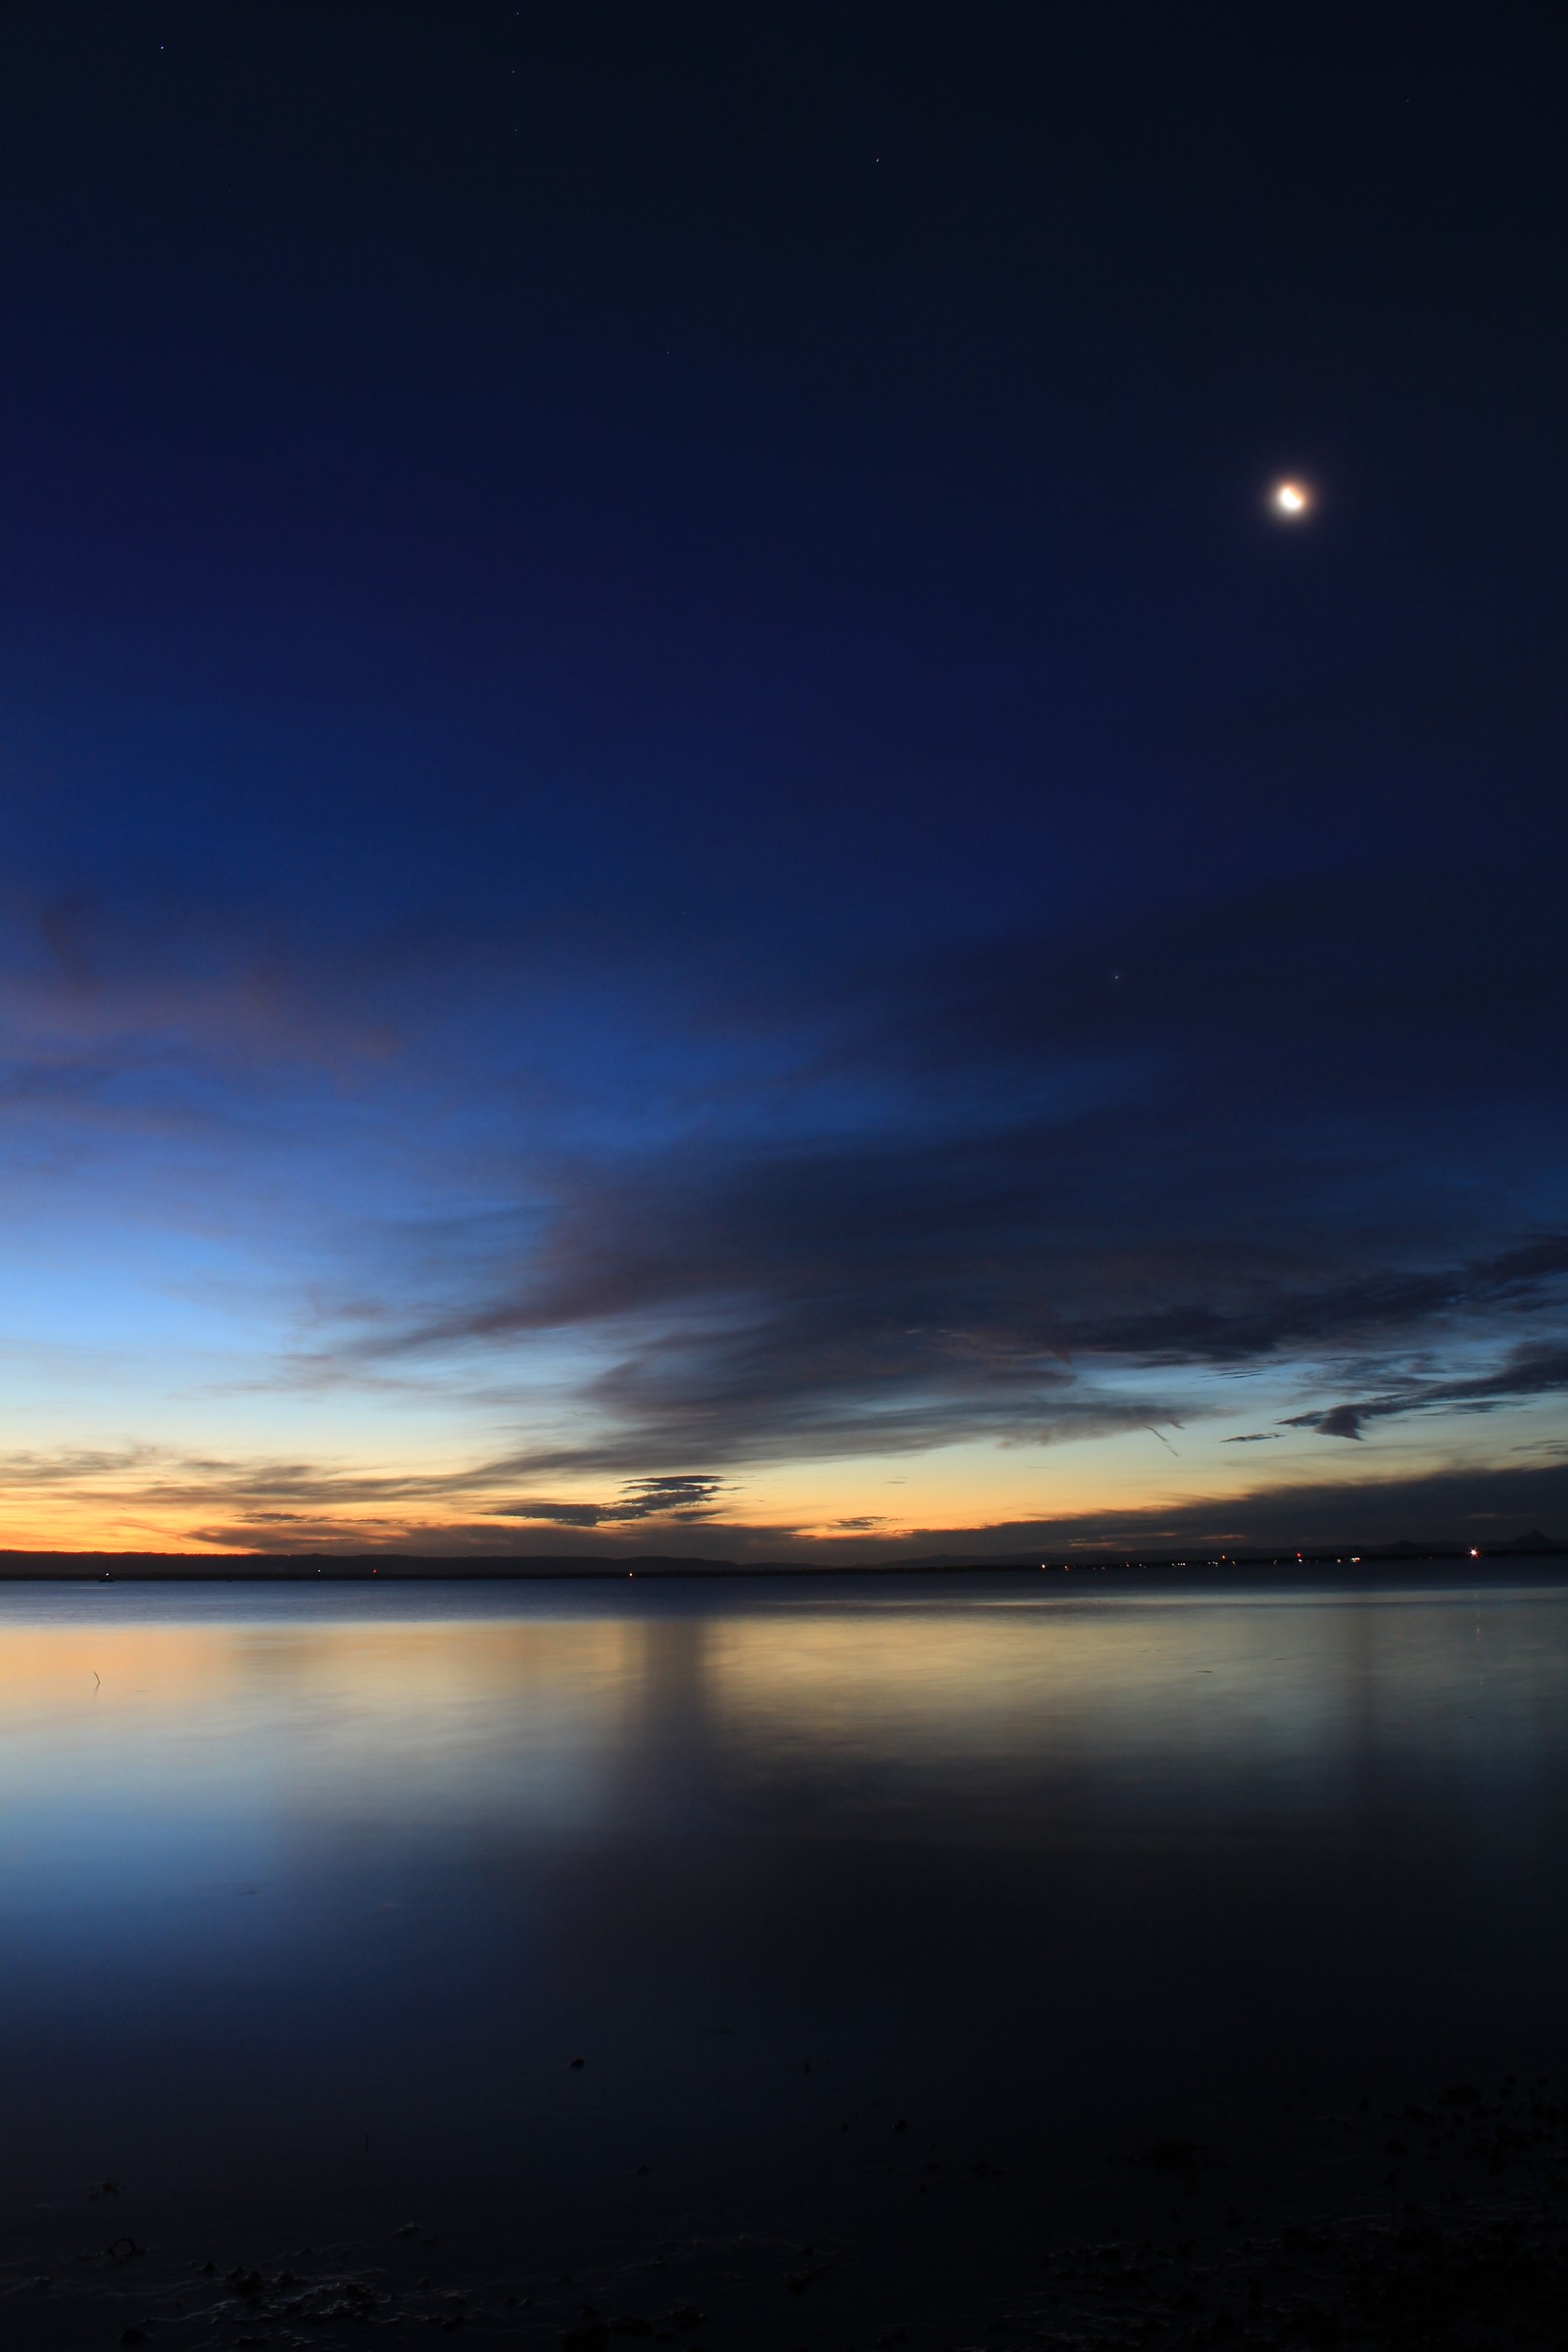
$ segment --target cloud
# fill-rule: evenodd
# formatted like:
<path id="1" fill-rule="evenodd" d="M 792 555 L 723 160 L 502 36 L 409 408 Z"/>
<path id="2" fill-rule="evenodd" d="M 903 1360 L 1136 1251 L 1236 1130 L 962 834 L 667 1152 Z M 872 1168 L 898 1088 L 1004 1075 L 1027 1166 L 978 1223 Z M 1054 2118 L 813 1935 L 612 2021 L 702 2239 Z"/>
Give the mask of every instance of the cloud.
<path id="1" fill-rule="evenodd" d="M 117 1447 L 67 1446 L 53 1451 L 25 1449 L 0 1456 L 0 1484 L 22 1491 L 36 1491 L 57 1488 L 78 1491 L 104 1482 L 142 1478 L 153 1474 L 170 1459 L 163 1449 L 146 1444 Z"/>
<path id="2" fill-rule="evenodd" d="M 640 1079 L 617 1061 L 589 1118 L 529 1093 L 526 1120 L 467 1030 L 443 1030 L 439 1070 L 398 1060 L 400 1183 L 376 1195 L 356 1157 L 296 1304 L 296 1348 L 254 1372 L 303 1392 L 347 1384 L 469 1403 L 512 1431 L 467 1466 L 436 1473 L 293 1460 L 198 1465 L 172 1455 L 97 1479 L 218 1526 L 292 1509 L 315 1525 L 386 1511 L 405 1523 L 471 1518 L 581 1533 L 665 1521 L 721 1521 L 745 1466 L 982 1444 L 1036 1447 L 1232 1417 L 1247 1380 L 1293 1399 L 1288 1419 L 1229 1442 L 1252 1445 L 1294 1429 L 1353 1442 L 1400 1415 L 1482 1414 L 1560 1391 L 1568 1329 L 1568 1234 L 1548 1181 L 1568 1128 L 1553 1085 L 1562 988 L 1545 931 L 1429 889 L 1416 923 L 1391 931 L 1386 899 L 1364 886 L 1314 886 L 1137 922 L 866 958 L 825 954 L 808 986 L 762 957 L 749 984 L 690 997 Z M 365 1106 L 301 1097 L 299 1127 L 383 1133 L 389 1096 Z M 105 955 L 95 933 L 58 951 L 66 989 Z M 484 969 L 508 1021 L 516 1011 L 501 962 Z M 416 1117 L 420 1083 L 457 1109 Z M 278 987 L 308 1004 L 311 974 L 295 970 Z M 1463 957 L 1444 928 L 1465 915 Z"/>
<path id="3" fill-rule="evenodd" d="M 1028 1521 L 911 1533 L 879 1549 L 883 1557 L 1002 1557 L 1078 1550 L 1177 1557 L 1189 1545 L 1261 1550 L 1421 1542 L 1450 1544 L 1500 1544 L 1536 1526 L 1568 1542 L 1568 1458 L 1473 1465 L 1442 1462 L 1421 1473 L 1279 1483 L 1239 1494 L 1218 1493 L 1144 1509 L 1101 1508 Z"/>
<path id="4" fill-rule="evenodd" d="M 261 1458 L 188 1458 L 149 1445 L 21 1452 L 0 1456 L 0 1497 L 51 1496 L 80 1507 L 155 1516 L 191 1540 L 249 1548 L 379 1544 L 416 1539 L 433 1510 L 467 1509 L 479 1523 L 470 1530 L 479 1544 L 498 1541 L 482 1522 L 505 1519 L 577 1530 L 655 1523 L 685 1528 L 714 1518 L 725 1487 L 716 1477 L 680 1474 L 629 1479 L 614 1501 L 498 1499 L 495 1489 L 516 1471 L 513 1458 L 481 1459 L 463 1469 L 436 1472 L 379 1471 Z M 217 1506 L 233 1515 L 217 1526 L 181 1527 L 176 1515 Z"/>
<path id="5" fill-rule="evenodd" d="M 931 1144 L 917 1158 L 878 1144 L 793 1148 L 695 1168 L 684 1156 L 616 1176 L 587 1170 L 543 1224 L 513 1275 L 501 1267 L 474 1298 L 412 1325 L 381 1317 L 348 1342 L 369 1367 L 517 1353 L 566 1333 L 593 1332 L 604 1362 L 574 1392 L 582 1436 L 520 1455 L 533 1476 L 660 1475 L 676 1466 L 910 1451 L 963 1440 L 1043 1445 L 1149 1427 L 1154 1434 L 1233 1406 L 1222 1380 L 1196 1394 L 1193 1377 L 1265 1371 L 1343 1382 L 1349 1366 L 1402 1368 L 1398 1382 L 1367 1404 L 1315 1404 L 1286 1424 L 1352 1436 L 1372 1417 L 1446 1404 L 1465 1409 L 1546 1393 L 1561 1382 L 1552 1342 L 1517 1346 L 1519 1327 L 1562 1318 L 1568 1235 L 1538 1234 L 1475 1255 L 1421 1265 L 1377 1263 L 1385 1237 L 1315 1231 L 1302 1216 L 1270 1235 L 1207 1230 L 1212 1212 L 1194 1208 L 1181 1229 L 1158 1232 L 1093 1171 L 1094 1145 L 1124 1153 L 1131 1139 L 1102 1123 L 1096 1137 L 1052 1135 L 1043 1125 L 974 1142 Z M 1402 1365 L 1436 1349 L 1503 1359 L 1459 1381 L 1413 1377 Z"/>
<path id="6" fill-rule="evenodd" d="M 118 899 L 106 889 L 28 893 L 13 883 L 0 897 L 0 1035 L 7 1056 L 35 1087 L 106 1088 L 131 1068 L 150 1072 L 179 1057 L 261 1084 L 267 1071 L 346 1069 L 384 1062 L 397 1037 L 384 1011 L 369 1008 L 346 959 L 331 973 L 319 956 L 306 960 L 259 922 L 239 923 L 205 902 L 163 905 Z"/>
<path id="7" fill-rule="evenodd" d="M 1379 1409 L 1372 1405 L 1343 1404 L 1292 1418 L 1291 1426 L 1316 1429 L 1319 1434 L 1359 1442 L 1366 1423 Z M 1396 1409 L 1391 1405 L 1384 1409 Z"/>
<path id="8" fill-rule="evenodd" d="M 603 1506 L 546 1505 L 559 1515 L 503 1523 L 487 1512 L 482 1487 L 494 1464 L 427 1481 L 301 1474 L 269 1462 L 173 1463 L 147 1449 L 14 1460 L 0 1467 L 0 1494 L 17 1491 L 18 1476 L 74 1505 L 99 1504 L 107 1542 L 154 1550 L 194 1544 L 239 1553 L 371 1552 L 501 1562 L 508 1558 L 619 1561 L 673 1555 L 740 1565 L 893 1566 L 919 1561 L 1106 1551 L 1176 1557 L 1188 1546 L 1260 1549 L 1426 1540 L 1453 1544 L 1499 1542 L 1537 1525 L 1568 1537 L 1568 1444 L 1547 1444 L 1503 1464 L 1439 1465 L 1423 1473 L 1273 1483 L 1245 1493 L 1199 1494 L 1139 1510 L 1106 1506 L 1025 1519 L 917 1528 L 892 1527 L 876 1514 L 849 1514 L 822 1527 L 762 1526 L 721 1513 L 711 1480 L 670 1478 Z"/>
<path id="9" fill-rule="evenodd" d="M 799 1565 L 884 1568 L 922 1562 L 1118 1553 L 1125 1556 L 1181 1557 L 1184 1551 L 1354 1547 L 1404 1541 L 1498 1546 L 1535 1526 L 1568 1540 L 1568 1457 L 1494 1466 L 1438 1466 L 1423 1474 L 1296 1483 L 1284 1481 L 1244 1494 L 1214 1494 L 1144 1509 L 1099 1508 L 1024 1520 L 991 1521 L 890 1532 L 847 1522 L 822 1533 L 716 1521 L 641 1539 L 625 1528 L 510 1527 L 432 1515 L 376 1521 L 318 1518 L 287 1526 L 213 1520 L 185 1531 L 187 1538 L 226 1548 L 271 1552 L 322 1549 L 497 1561 L 508 1557 L 614 1562 L 673 1554 L 739 1566 Z"/>
<path id="10" fill-rule="evenodd" d="M 668 1519 L 682 1523 L 714 1516 L 717 1497 L 725 1491 L 723 1482 L 711 1477 L 667 1475 L 630 1481 L 616 1502 L 597 1503 L 518 1499 L 486 1504 L 485 1513 L 490 1517 L 582 1528 Z"/>
<path id="11" fill-rule="evenodd" d="M 1286 1426 L 1313 1429 L 1323 1435 L 1359 1441 L 1369 1425 L 1392 1418 L 1442 1409 L 1469 1413 L 1487 1413 L 1510 1402 L 1552 1395 L 1568 1389 L 1568 1348 L 1532 1344 L 1513 1349 L 1499 1368 L 1488 1373 L 1457 1379 L 1412 1382 L 1388 1394 L 1293 1416 Z"/>
<path id="12" fill-rule="evenodd" d="M 1546 1135 L 1568 1144 L 1560 1108 L 1546 1088 L 1559 985 L 1543 938 L 1468 903 L 1465 958 L 1439 950 L 1441 919 L 1461 911 L 1430 884 L 1416 935 L 1390 938 L 1385 896 L 1361 885 L 1260 895 L 1181 922 L 1145 922 L 1111 950 L 1092 934 L 1010 939 L 849 976 L 831 1014 L 817 1004 L 791 1064 L 775 1050 L 787 1013 L 765 1054 L 742 1034 L 736 1052 L 762 1074 L 703 1097 L 702 1122 L 528 1160 L 525 1203 L 410 1229 L 401 1257 L 392 1237 L 373 1312 L 320 1329 L 290 1371 L 300 1383 L 395 1377 L 500 1394 L 564 1341 L 589 1365 L 567 1389 L 574 1434 L 518 1446 L 518 1474 L 565 1525 L 591 1506 L 551 1498 L 552 1479 L 710 1474 L 747 1462 L 908 1451 L 962 1442 L 1045 1445 L 1173 1426 L 1233 1408 L 1232 1375 L 1276 1373 L 1305 1396 L 1289 1425 L 1350 1437 L 1393 1411 L 1479 1408 L 1505 1359 L 1523 1368 L 1502 1395 L 1523 1398 L 1552 1386 L 1544 1359 L 1568 1321 L 1568 1233 L 1541 1213 Z M 1514 1106 L 1510 1128 L 1484 1107 L 1502 1090 Z"/>
<path id="13" fill-rule="evenodd" d="M 66 1448 L 53 1453 L 31 1448 L 0 1456 L 0 1490 L 24 1494 L 58 1490 L 84 1500 L 132 1496 L 141 1508 L 200 1508 L 222 1502 L 243 1507 L 248 1514 L 278 1516 L 289 1511 L 344 1510 L 393 1502 L 417 1504 L 486 1495 L 516 1467 L 510 1459 L 480 1461 L 463 1470 L 431 1472 L 353 1468 L 261 1456 L 208 1457 L 182 1455 L 167 1447 L 131 1444 L 119 1448 Z"/>

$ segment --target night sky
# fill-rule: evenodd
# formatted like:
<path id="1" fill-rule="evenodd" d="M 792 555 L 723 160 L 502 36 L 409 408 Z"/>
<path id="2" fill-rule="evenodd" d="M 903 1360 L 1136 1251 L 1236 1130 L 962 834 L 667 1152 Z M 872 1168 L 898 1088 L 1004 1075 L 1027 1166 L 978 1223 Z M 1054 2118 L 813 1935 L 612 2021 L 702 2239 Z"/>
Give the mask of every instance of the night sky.
<path id="1" fill-rule="evenodd" d="M 1568 507 L 1562 25 L 1548 7 L 556 6 L 46 0 L 0 14 L 0 1542 L 13 1546 L 650 1551 L 851 1560 L 1065 1544 L 1504 1538 L 1568 1528 L 1563 591 Z M 1295 520 L 1268 504 L 1283 479 L 1314 494 Z"/>

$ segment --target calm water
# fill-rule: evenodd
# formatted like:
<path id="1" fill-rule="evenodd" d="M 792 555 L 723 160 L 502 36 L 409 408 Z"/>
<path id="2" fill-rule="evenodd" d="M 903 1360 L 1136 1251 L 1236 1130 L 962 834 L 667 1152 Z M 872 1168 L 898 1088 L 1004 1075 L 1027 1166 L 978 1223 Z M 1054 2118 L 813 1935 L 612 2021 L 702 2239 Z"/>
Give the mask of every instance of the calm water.
<path id="1" fill-rule="evenodd" d="M 1568 1969 L 1568 1592 L 1546 1581 L 1511 1590 L 1145 1594 L 1016 1578 L 828 1584 L 309 1588 L 0 1587 L 0 2206 L 12 2234 L 76 2232 L 86 2183 L 114 2177 L 135 2232 L 229 2247 L 267 2232 L 384 2234 L 406 2217 L 464 2249 L 564 2265 L 689 2228 L 907 2239 L 907 2255 L 992 2225 L 951 2185 L 981 2157 L 1010 2184 L 988 2210 L 1004 2237 L 1022 2209 L 1062 2230 L 1098 2226 L 1152 2194 L 1126 2155 L 1158 2132 L 1188 2133 L 1230 2157 L 1244 2184 L 1307 2106 L 1424 2094 L 1450 2078 L 1564 2071 Z"/>

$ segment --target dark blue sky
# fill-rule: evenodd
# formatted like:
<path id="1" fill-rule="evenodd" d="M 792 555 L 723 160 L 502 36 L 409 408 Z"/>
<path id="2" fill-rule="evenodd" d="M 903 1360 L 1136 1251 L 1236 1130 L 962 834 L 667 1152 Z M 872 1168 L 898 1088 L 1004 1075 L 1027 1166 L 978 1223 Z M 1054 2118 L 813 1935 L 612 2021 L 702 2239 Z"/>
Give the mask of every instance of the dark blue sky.
<path id="1" fill-rule="evenodd" d="M 541 1548 L 618 1542 L 759 1557 L 1072 1540 L 1511 1533 L 1568 1521 L 1564 1012 L 1562 38 L 1545 8 L 1200 9 L 150 5 L 12 7 L 0 23 L 0 1054 L 4 1101 L 4 1542 Z M 1265 503 L 1281 476 L 1312 485 L 1311 514 L 1286 525 Z"/>

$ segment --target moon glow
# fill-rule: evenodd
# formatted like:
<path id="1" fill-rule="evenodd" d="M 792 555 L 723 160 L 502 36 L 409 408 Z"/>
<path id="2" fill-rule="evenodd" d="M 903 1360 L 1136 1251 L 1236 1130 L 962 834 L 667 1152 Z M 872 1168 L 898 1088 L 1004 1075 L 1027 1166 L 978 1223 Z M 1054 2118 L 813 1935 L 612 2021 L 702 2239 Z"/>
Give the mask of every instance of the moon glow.
<path id="1" fill-rule="evenodd" d="M 1313 494 L 1307 485 L 1298 480 L 1289 479 L 1278 482 L 1270 493 L 1269 504 L 1277 515 L 1288 520 L 1298 520 L 1309 513 L 1314 503 Z"/>

